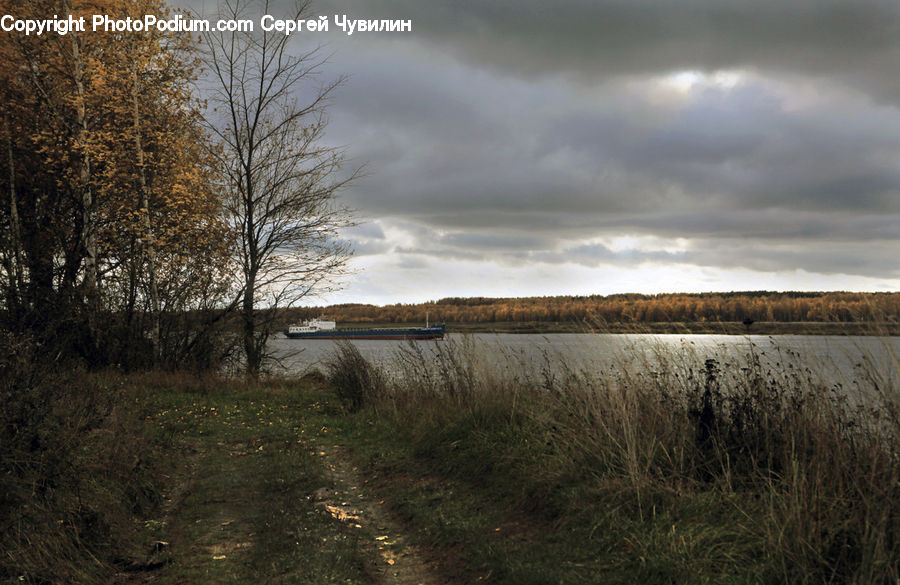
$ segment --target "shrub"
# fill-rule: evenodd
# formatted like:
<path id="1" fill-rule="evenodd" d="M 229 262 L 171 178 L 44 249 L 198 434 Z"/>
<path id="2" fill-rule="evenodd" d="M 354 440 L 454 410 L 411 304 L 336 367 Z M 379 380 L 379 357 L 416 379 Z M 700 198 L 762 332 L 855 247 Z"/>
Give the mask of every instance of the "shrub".
<path id="1" fill-rule="evenodd" d="M 357 411 L 365 405 L 370 404 L 384 393 L 385 380 L 380 370 L 363 357 L 356 346 L 350 341 L 343 340 L 337 342 L 335 351 L 327 358 L 325 364 L 328 380 L 334 388 L 341 402 L 351 411 Z"/>
<path id="2" fill-rule="evenodd" d="M 136 520 L 154 508 L 160 500 L 154 469 L 158 445 L 147 436 L 127 387 L 118 376 L 86 373 L 77 369 L 63 371 L 34 344 L 4 335 L 0 337 L 0 533 L 0 582 L 51 583 L 105 583 L 115 569 L 131 556 L 139 539 Z"/>

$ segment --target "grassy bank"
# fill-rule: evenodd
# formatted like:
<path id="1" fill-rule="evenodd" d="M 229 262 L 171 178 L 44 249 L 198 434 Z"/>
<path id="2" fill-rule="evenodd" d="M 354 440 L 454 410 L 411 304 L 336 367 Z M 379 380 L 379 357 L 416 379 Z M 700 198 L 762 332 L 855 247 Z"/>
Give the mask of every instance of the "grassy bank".
<path id="1" fill-rule="evenodd" d="M 696 360 L 688 353 L 624 354 L 616 367 L 600 373 L 572 370 L 548 360 L 544 367 L 526 368 L 513 357 L 498 362 L 463 337 L 434 344 L 404 345 L 391 369 L 368 362 L 349 344 L 342 344 L 328 366 L 327 379 L 273 380 L 255 383 L 173 374 L 54 372 L 11 342 L 0 372 L 3 393 L 2 551 L 0 582 L 51 583 L 464 583 L 896 583 L 900 572 L 900 422 L 897 364 L 859 363 L 854 381 L 818 381 L 815 366 L 786 351 L 771 369 L 759 357 Z M 407 555 L 406 542 L 423 552 L 419 568 L 436 566 L 431 580 L 400 580 L 391 575 Z M 336 487 L 334 453 L 350 453 L 344 467 L 360 475 L 353 490 Z M 399 518 L 404 534 L 396 538 L 386 527 Z"/>
<path id="2" fill-rule="evenodd" d="M 333 485 L 315 447 L 322 427 L 309 427 L 307 414 L 319 411 L 324 395 L 307 381 L 248 383 L 174 373 L 90 373 L 67 367 L 59 372 L 35 367 L 31 356 L 21 353 L 2 364 L 2 435 L 0 466 L 0 583 L 53 584 L 126 584 L 289 583 L 320 584 L 374 583 L 377 573 L 371 549 L 373 527 L 356 528 L 336 517 L 314 494 Z"/>
<path id="3" fill-rule="evenodd" d="M 697 364 L 673 357 L 662 365 L 627 364 L 601 375 L 548 369 L 536 377 L 524 377 L 513 367 L 497 368 L 464 342 L 442 344 L 434 357 L 408 348 L 399 368 L 387 373 L 362 359 L 351 345 L 344 345 L 330 368 L 331 378 L 352 415 L 331 423 L 344 427 L 340 436 L 352 447 L 425 544 L 454 554 L 467 579 L 482 578 L 494 583 L 895 583 L 900 572 L 900 414 L 896 371 L 861 371 L 860 388 L 849 388 L 817 382 L 809 364 L 794 363 L 786 354 L 776 370 L 765 369 L 752 355 L 743 367 L 711 360 Z M 848 392 L 867 392 L 863 401 L 847 401 Z"/>

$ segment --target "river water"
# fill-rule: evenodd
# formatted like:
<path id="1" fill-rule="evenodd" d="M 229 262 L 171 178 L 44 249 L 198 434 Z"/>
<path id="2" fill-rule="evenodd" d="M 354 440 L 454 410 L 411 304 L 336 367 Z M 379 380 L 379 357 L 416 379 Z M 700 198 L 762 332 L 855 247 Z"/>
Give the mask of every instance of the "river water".
<path id="1" fill-rule="evenodd" d="M 443 341 L 405 341 L 359 340 L 352 342 L 364 356 L 388 370 L 405 355 L 417 352 L 426 359 L 442 352 L 455 351 L 491 368 L 512 369 L 537 377 L 557 368 L 597 375 L 620 371 L 652 373 L 662 369 L 702 370 L 707 359 L 715 359 L 721 368 L 736 370 L 754 360 L 769 368 L 803 370 L 806 376 L 829 386 L 839 385 L 847 387 L 862 383 L 900 390 L 900 337 L 852 336 L 807 336 L 801 335 L 769 336 L 618 334 L 448 334 Z M 330 340 L 301 340 L 277 338 L 270 341 L 270 349 L 280 358 L 288 374 L 300 374 L 316 369 L 324 371 L 327 359 L 335 350 L 337 342 Z"/>

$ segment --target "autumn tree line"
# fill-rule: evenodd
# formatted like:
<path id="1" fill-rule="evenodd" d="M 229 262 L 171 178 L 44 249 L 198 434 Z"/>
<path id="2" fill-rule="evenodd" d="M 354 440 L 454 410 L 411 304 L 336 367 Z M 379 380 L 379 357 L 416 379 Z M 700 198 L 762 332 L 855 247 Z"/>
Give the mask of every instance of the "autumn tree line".
<path id="1" fill-rule="evenodd" d="M 300 35 L 261 32 L 170 33 L 152 28 L 139 32 L 50 31 L 40 35 L 0 31 L 0 552 L 0 583 L 110 583 L 128 581 L 167 562 L 152 557 L 166 542 L 151 543 L 153 519 L 162 518 L 163 491 L 178 455 L 171 437 L 150 421 L 158 411 L 148 396 L 203 383 L 195 374 L 233 370 L 253 379 L 266 370 L 273 312 L 327 286 L 330 277 L 340 272 L 348 252 L 334 235 L 348 217 L 333 197 L 353 171 L 338 176 L 342 153 L 321 144 L 327 99 L 341 81 L 320 79 L 317 49 L 287 44 Z M 0 0 L 0 15 L 22 21 L 86 19 L 97 13 L 115 19 L 170 16 L 162 0 Z M 255 18 L 258 10 L 296 21 L 307 7 L 305 1 L 231 0 L 206 4 L 222 11 L 211 19 Z M 222 384 L 210 375 L 206 387 L 213 392 Z"/>
<path id="2" fill-rule="evenodd" d="M 383 306 L 348 304 L 297 309 L 288 313 L 291 319 L 305 319 L 324 315 L 345 323 L 395 323 L 424 322 L 427 318 L 432 322 L 469 323 L 582 321 L 594 323 L 725 322 L 763 321 L 770 322 L 829 322 L 852 323 L 858 322 L 895 323 L 900 321 L 900 293 L 800 292 L 733 292 L 729 293 L 668 294 L 645 295 L 633 294 L 507 298 L 448 298 L 420 304 L 396 304 Z"/>
<path id="3" fill-rule="evenodd" d="M 31 34 L 0 33 L 0 327 L 11 340 L 31 339 L 49 355 L 74 357 L 91 365 L 210 367 L 230 350 L 222 345 L 226 323 L 239 333 L 233 347 L 254 376 L 263 365 L 272 308 L 290 305 L 340 271 L 348 251 L 332 236 L 346 221 L 345 211 L 333 203 L 334 194 L 348 180 L 334 178 L 343 154 L 319 144 L 325 124 L 323 106 L 339 82 L 316 80 L 303 103 L 296 96 L 318 73 L 317 50 L 294 51 L 285 35 L 272 33 L 171 33 L 150 29 L 143 32 L 82 32 Z M 0 0 L 0 12 L 21 19 L 65 18 L 105 14 L 112 18 L 170 15 L 162 0 Z M 266 3 L 237 1 L 222 3 L 226 19 L 249 15 L 252 10 L 277 10 Z M 299 3 L 285 17 L 298 19 L 307 5 Z"/>

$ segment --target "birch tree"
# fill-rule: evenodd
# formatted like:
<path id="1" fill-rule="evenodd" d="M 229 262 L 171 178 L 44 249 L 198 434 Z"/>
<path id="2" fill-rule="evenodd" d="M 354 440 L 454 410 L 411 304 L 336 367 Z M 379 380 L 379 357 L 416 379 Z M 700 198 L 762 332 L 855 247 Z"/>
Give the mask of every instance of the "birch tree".
<path id="1" fill-rule="evenodd" d="M 0 317 L 9 328 L 49 340 L 95 364 L 173 362 L 172 350 L 181 355 L 191 352 L 197 334 L 177 321 L 226 303 L 221 294 L 227 289 L 229 260 L 225 253 L 232 239 L 222 217 L 221 200 L 210 170 L 214 167 L 194 90 L 195 48 L 191 36 L 154 31 L 31 36 L 8 34 L 0 36 L 0 139 L 3 149 L 0 178 L 0 284 Z M 25 18 L 59 14 L 88 15 L 94 12 L 120 17 L 167 13 L 161 0 L 21 0 L 14 11 Z M 0 15 L 14 10 L 11 0 L 0 0 Z"/>
<path id="2" fill-rule="evenodd" d="M 257 376 L 266 358 L 265 347 L 271 332 L 275 308 L 290 306 L 314 291 L 333 284 L 333 278 L 343 272 L 350 250 L 336 239 L 337 229 L 349 224 L 349 212 L 335 202 L 337 193 L 356 173 L 341 178 L 342 151 L 321 143 L 326 123 L 325 106 L 342 79 L 321 82 L 320 75 L 323 60 L 317 48 L 296 51 L 289 45 L 292 37 L 276 31 L 206 34 L 206 66 L 210 74 L 208 124 L 218 143 L 227 217 L 239 235 L 234 255 L 241 282 L 240 310 L 243 348 L 248 376 Z M 271 3 L 223 0 L 218 18 L 236 20 L 248 17 L 251 7 L 271 15 Z M 285 19 L 305 19 L 308 3 L 297 3 Z"/>

